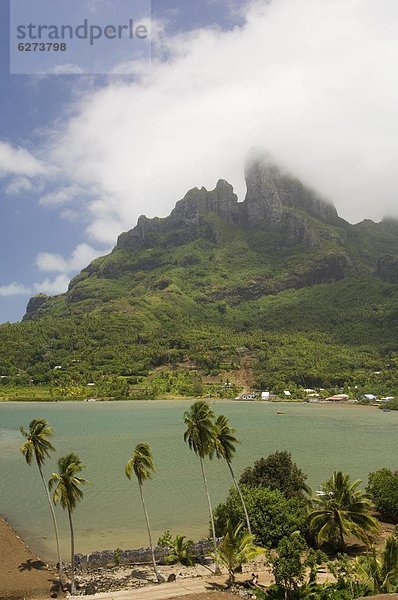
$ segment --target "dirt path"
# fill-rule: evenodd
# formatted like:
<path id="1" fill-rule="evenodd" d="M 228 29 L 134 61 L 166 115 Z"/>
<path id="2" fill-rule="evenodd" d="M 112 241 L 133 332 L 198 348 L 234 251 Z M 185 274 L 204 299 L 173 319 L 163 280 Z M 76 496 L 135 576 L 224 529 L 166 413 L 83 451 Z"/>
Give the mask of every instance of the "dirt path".
<path id="1" fill-rule="evenodd" d="M 203 578 L 182 580 L 171 583 L 166 583 L 158 585 L 151 585 L 134 590 L 105 593 L 101 593 L 90 596 L 84 596 L 85 600 L 174 600 L 185 596 L 189 596 L 191 600 L 198 598 L 198 600 L 228 600 L 233 597 L 236 600 L 236 596 L 229 595 L 216 591 L 223 588 L 225 583 L 225 577 L 213 577 L 205 579 Z M 75 596 L 70 600 L 78 600 L 82 597 Z"/>
<path id="2" fill-rule="evenodd" d="M 31 551 L 5 521 L 0 516 L 0 600 L 14 600 L 37 599 L 43 600 L 50 597 L 50 593 L 55 579 L 55 573 L 47 569 L 47 565 L 36 556 Z"/>

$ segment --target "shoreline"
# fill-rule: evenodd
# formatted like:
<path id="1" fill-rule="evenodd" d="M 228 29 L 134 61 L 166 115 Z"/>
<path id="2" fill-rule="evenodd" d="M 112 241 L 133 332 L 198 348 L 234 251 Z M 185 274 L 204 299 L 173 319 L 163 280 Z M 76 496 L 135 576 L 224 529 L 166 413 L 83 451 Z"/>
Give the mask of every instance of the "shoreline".
<path id="1" fill-rule="evenodd" d="M 48 399 L 41 399 L 37 398 L 31 399 L 24 398 L 18 399 L 8 399 L 0 397 L 0 404 L 31 404 L 35 403 L 46 404 L 69 404 L 74 403 L 79 404 L 84 403 L 94 404 L 113 403 L 134 403 L 143 402 L 147 403 L 158 402 L 164 403 L 171 402 L 194 402 L 198 400 L 203 400 L 210 403 L 217 402 L 237 403 L 250 405 L 254 404 L 275 405 L 303 405 L 351 407 L 360 407 L 381 409 L 383 405 L 377 404 L 367 404 L 356 401 L 330 401 L 326 400 L 310 401 L 306 399 L 301 399 L 287 400 L 283 399 L 275 400 L 246 400 L 226 398 L 179 397 L 169 398 L 143 399 L 111 399 L 107 398 L 101 399 L 82 399 L 78 398 Z"/>
<path id="2" fill-rule="evenodd" d="M 49 597 L 55 583 L 56 575 L 51 566 L 41 560 L 29 547 L 1 514 L 0 517 L 0 598 L 14 600 L 19 598 L 40 599 L 44 597 Z"/>

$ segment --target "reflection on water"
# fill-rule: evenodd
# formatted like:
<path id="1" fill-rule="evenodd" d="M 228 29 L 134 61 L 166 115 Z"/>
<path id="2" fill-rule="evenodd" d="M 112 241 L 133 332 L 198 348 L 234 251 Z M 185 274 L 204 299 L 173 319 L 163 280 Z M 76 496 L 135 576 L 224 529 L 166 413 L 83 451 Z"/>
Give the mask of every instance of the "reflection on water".
<path id="1" fill-rule="evenodd" d="M 155 539 L 166 529 L 196 538 L 206 534 L 208 525 L 207 507 L 197 459 L 183 442 L 183 414 L 190 402 L 148 402 L 60 403 L 18 403 L 0 404 L 0 511 L 43 558 L 54 558 L 51 521 L 44 491 L 35 466 L 28 467 L 19 451 L 22 439 L 18 430 L 21 424 L 27 426 L 31 419 L 41 417 L 47 418 L 56 431 L 54 442 L 58 456 L 74 450 L 87 466 L 84 475 L 91 482 L 84 490 L 84 499 L 75 512 L 77 551 L 88 552 L 99 549 L 127 548 L 147 543 L 146 532 L 136 481 L 128 481 L 124 474 L 124 465 L 130 457 L 133 446 L 142 441 L 148 442 L 152 448 L 157 469 L 153 481 L 145 483 L 144 487 Z M 213 406 L 216 412 L 226 414 L 237 429 L 240 442 L 235 461 L 235 469 L 238 474 L 256 459 L 278 449 L 288 449 L 303 470 L 309 474 L 309 482 L 314 488 L 335 469 L 347 470 L 355 478 L 366 478 L 368 472 L 383 466 L 394 467 L 395 443 L 398 420 L 398 412 L 386 414 L 379 410 L 363 407 L 296 404 L 284 404 L 283 415 L 277 415 L 278 405 L 264 403 L 220 402 Z M 207 464 L 211 492 L 214 505 L 225 497 L 231 483 L 227 466 L 218 460 Z M 64 553 L 68 552 L 68 533 L 66 516 L 57 508 Z M 44 466 L 47 478 L 56 467 L 55 457 Z"/>

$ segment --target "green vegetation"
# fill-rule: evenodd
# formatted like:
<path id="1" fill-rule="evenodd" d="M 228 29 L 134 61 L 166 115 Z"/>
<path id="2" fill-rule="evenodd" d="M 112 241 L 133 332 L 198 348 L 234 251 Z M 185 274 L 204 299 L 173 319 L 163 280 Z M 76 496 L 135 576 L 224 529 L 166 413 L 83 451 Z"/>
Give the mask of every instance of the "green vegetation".
<path id="1" fill-rule="evenodd" d="M 398 472 L 393 472 L 388 469 L 383 469 L 370 473 L 368 479 L 368 486 L 367 490 L 381 516 L 386 519 L 394 522 L 398 522 Z"/>
<path id="2" fill-rule="evenodd" d="M 46 492 L 47 499 L 51 513 L 55 534 L 58 563 L 59 580 L 62 581 L 62 563 L 60 549 L 58 527 L 53 504 L 43 474 L 43 468 L 45 461 L 55 449 L 50 440 L 54 434 L 53 429 L 50 427 L 45 419 L 35 419 L 30 422 L 28 432 L 22 425 L 20 428 L 21 435 L 27 440 L 21 445 L 20 450 L 25 458 L 27 464 L 31 465 L 34 458 L 38 468 L 41 479 Z"/>
<path id="3" fill-rule="evenodd" d="M 306 568 L 306 562 L 303 554 L 307 546 L 304 540 L 298 532 L 294 532 L 289 537 L 285 537 L 279 542 L 276 554 L 271 561 L 272 569 L 275 580 L 276 588 L 281 590 L 285 598 L 289 600 L 297 595 L 298 587 L 304 583 Z"/>
<path id="4" fill-rule="evenodd" d="M 218 561 L 227 568 L 229 576 L 229 585 L 235 584 L 235 572 L 248 562 L 264 552 L 263 548 L 259 547 L 254 544 L 254 536 L 249 533 L 242 530 L 243 526 L 241 522 L 234 528 L 229 520 L 228 522 L 222 540 L 217 547 L 216 554 Z"/>
<path id="5" fill-rule="evenodd" d="M 127 463 L 125 467 L 125 473 L 128 479 L 131 479 L 133 471 L 138 481 L 141 500 L 145 517 L 154 570 L 158 583 L 164 580 L 163 579 L 158 571 L 156 563 L 149 519 L 143 493 L 143 482 L 151 478 L 155 468 L 152 453 L 149 445 L 145 443 L 140 443 L 135 447 L 132 458 Z"/>
<path id="6" fill-rule="evenodd" d="M 187 537 L 178 534 L 173 538 L 170 532 L 166 531 L 158 540 L 158 545 L 169 548 L 170 552 L 165 559 L 166 564 L 172 564 L 179 563 L 185 566 L 193 566 L 195 562 L 193 552 L 193 541 L 185 538 Z"/>
<path id="7" fill-rule="evenodd" d="M 286 537 L 297 530 L 306 531 L 306 511 L 302 501 L 295 498 L 289 499 L 285 498 L 279 490 L 271 490 L 265 487 L 252 488 L 242 485 L 241 487 L 249 515 L 253 535 L 257 544 L 266 548 L 275 548 L 282 538 Z M 243 507 L 236 489 L 232 488 L 225 502 L 218 505 L 214 511 L 216 531 L 217 535 L 222 536 L 229 520 L 234 527 L 245 520 Z"/>
<path id="8" fill-rule="evenodd" d="M 70 529 L 71 541 L 71 595 L 76 594 L 75 583 L 75 554 L 74 531 L 72 519 L 72 513 L 76 507 L 77 503 L 83 499 L 83 493 L 80 487 L 88 481 L 78 476 L 84 466 L 79 458 L 75 453 L 71 453 L 58 459 L 58 466 L 59 472 L 53 473 L 49 481 L 49 487 L 50 491 L 54 488 L 52 499 L 55 505 L 59 503 L 64 510 L 67 510 Z"/>
<path id="9" fill-rule="evenodd" d="M 184 413 L 184 422 L 187 428 L 184 434 L 184 441 L 188 443 L 189 448 L 198 456 L 208 504 L 214 549 L 216 549 L 216 538 L 213 512 L 209 490 L 203 462 L 205 458 L 210 456 L 213 450 L 214 440 L 214 423 L 213 425 L 214 414 L 209 405 L 203 401 L 197 401 L 191 406 L 190 410 Z"/>
<path id="10" fill-rule="evenodd" d="M 346 550 L 345 536 L 352 535 L 369 545 L 372 535 L 378 532 L 378 524 L 376 520 L 371 514 L 372 503 L 363 490 L 359 489 L 360 480 L 350 481 L 349 475 L 340 471 L 333 473 L 330 479 L 322 483 L 322 495 L 313 499 L 314 510 L 308 515 L 309 527 L 315 533 L 319 546 L 328 543 L 335 547 L 342 552 Z"/>
<path id="11" fill-rule="evenodd" d="M 266 487 L 272 490 L 278 490 L 287 498 L 302 498 L 304 494 L 310 494 L 310 488 L 305 484 L 307 477 L 292 459 L 291 453 L 286 451 L 277 451 L 266 458 L 261 458 L 255 462 L 253 467 L 246 468 L 242 474 L 240 479 L 240 483 L 252 487 Z"/>
<path id="12" fill-rule="evenodd" d="M 382 396 L 398 396 L 398 280 L 394 259 L 398 254 L 398 231 L 395 222 L 372 223 L 368 221 L 352 226 L 342 220 L 326 223 L 300 210 L 290 210 L 317 242 L 315 246 L 299 242 L 285 246 L 283 236 L 273 231 L 248 227 L 238 220 L 234 222 L 203 205 L 198 211 L 198 226 L 191 235 L 183 235 L 184 227 L 172 217 L 150 221 L 144 244 L 118 245 L 109 255 L 97 259 L 72 280 L 68 293 L 52 298 L 41 295 L 30 301 L 25 321 L 21 323 L 0 325 L 0 399 L 83 399 L 89 397 L 104 398 L 235 397 L 247 383 L 243 372 L 246 360 L 256 388 L 280 393 L 289 388 L 293 398 L 304 398 L 304 388 L 324 388 L 327 393 L 341 387 L 352 396 L 360 398 L 367 392 Z"/>
<path id="13" fill-rule="evenodd" d="M 244 498 L 237 481 L 231 464 L 233 456 L 236 451 L 235 445 L 238 441 L 234 435 L 236 431 L 235 429 L 229 426 L 229 420 L 223 415 L 218 416 L 214 425 L 214 436 L 213 447 L 210 453 L 210 458 L 214 453 L 218 459 L 225 459 L 229 469 L 235 488 L 239 495 L 241 501 L 245 516 L 248 532 L 251 536 L 252 532 L 248 513 Z"/>
<path id="14" fill-rule="evenodd" d="M 397 538 L 390 536 L 386 541 L 385 546 L 379 559 L 374 549 L 364 557 L 357 558 L 357 568 L 360 579 L 368 586 L 374 594 L 388 593 L 395 593 L 398 589 L 398 542 Z"/>

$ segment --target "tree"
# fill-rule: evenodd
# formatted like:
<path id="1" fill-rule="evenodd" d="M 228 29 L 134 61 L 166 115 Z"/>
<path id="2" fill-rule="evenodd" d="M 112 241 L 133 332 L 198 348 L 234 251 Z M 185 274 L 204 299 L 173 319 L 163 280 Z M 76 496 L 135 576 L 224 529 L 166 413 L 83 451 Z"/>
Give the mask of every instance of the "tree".
<path id="1" fill-rule="evenodd" d="M 368 484 L 367 491 L 374 501 L 376 508 L 384 518 L 394 521 L 398 521 L 398 472 L 395 473 L 388 469 L 384 468 L 375 472 L 370 473 L 368 477 Z"/>
<path id="2" fill-rule="evenodd" d="M 265 458 L 263 457 L 255 462 L 253 467 L 247 467 L 242 474 L 239 483 L 255 487 L 267 487 L 272 490 L 277 489 L 281 491 L 287 498 L 296 497 L 301 497 L 305 494 L 310 494 L 310 489 L 306 483 L 307 475 L 294 463 L 290 452 L 284 451 L 277 451 Z"/>
<path id="3" fill-rule="evenodd" d="M 193 551 L 193 541 L 189 539 L 187 541 L 185 536 L 177 534 L 174 539 L 171 536 L 166 545 L 170 548 L 170 552 L 165 559 L 168 564 L 173 564 L 178 562 L 186 566 L 193 566 L 195 563 Z"/>
<path id="4" fill-rule="evenodd" d="M 306 563 L 303 558 L 303 554 L 307 547 L 305 542 L 298 532 L 293 532 L 290 536 L 282 539 L 278 545 L 276 556 L 271 561 L 272 569 L 276 585 L 280 586 L 284 592 L 284 596 L 286 600 L 296 596 L 299 585 L 303 584 L 305 579 Z"/>
<path id="5" fill-rule="evenodd" d="M 246 532 L 242 532 L 243 524 L 241 523 L 234 527 L 229 520 L 222 540 L 218 546 L 216 552 L 218 560 L 227 568 L 229 575 L 229 585 L 233 585 L 235 581 L 235 573 L 237 569 L 260 554 L 264 552 L 263 548 L 259 547 L 254 544 L 254 536 Z"/>
<path id="6" fill-rule="evenodd" d="M 267 488 L 251 488 L 247 486 L 242 486 L 241 490 L 245 500 L 250 520 L 253 535 L 257 544 L 263 547 L 272 548 L 276 547 L 282 538 L 288 536 L 293 532 L 297 530 L 305 531 L 306 513 L 301 501 L 296 498 L 287 499 L 277 490 L 272 491 Z M 218 505 L 214 511 L 216 534 L 222 536 L 229 520 L 234 528 L 245 518 L 241 501 L 235 487 L 231 489 L 225 502 Z"/>
<path id="7" fill-rule="evenodd" d="M 184 441 L 188 443 L 189 448 L 199 457 L 200 465 L 207 499 L 213 539 L 213 545 L 216 550 L 216 537 L 214 519 L 211 501 L 204 466 L 203 459 L 211 454 L 213 450 L 215 437 L 214 414 L 207 402 L 203 401 L 196 401 L 190 408 L 190 410 L 184 413 L 184 421 L 187 428 L 184 434 Z"/>
<path id="8" fill-rule="evenodd" d="M 145 443 L 139 443 L 135 448 L 131 459 L 127 463 L 125 467 L 125 474 L 130 481 L 133 471 L 138 481 L 139 487 L 140 495 L 145 517 L 152 559 L 154 570 L 158 583 L 162 582 L 163 578 L 158 571 L 156 563 L 148 513 L 146 507 L 143 492 L 143 482 L 152 478 L 152 474 L 155 470 L 152 453 L 149 445 Z"/>
<path id="9" fill-rule="evenodd" d="M 341 472 L 334 472 L 331 478 L 322 484 L 322 496 L 313 499 L 314 510 L 308 516 L 309 527 L 317 534 L 317 541 L 320 546 L 326 542 L 336 546 L 339 551 L 345 551 L 345 536 L 350 535 L 354 536 L 369 545 L 371 534 L 377 533 L 378 527 L 377 520 L 371 515 L 372 503 L 363 490 L 359 489 L 360 480 L 350 481 L 349 475 Z"/>
<path id="10" fill-rule="evenodd" d="M 234 435 L 236 431 L 235 429 L 230 427 L 228 418 L 222 415 L 217 417 L 215 424 L 214 444 L 210 454 L 211 457 L 214 453 L 218 459 L 225 459 L 229 469 L 232 479 L 241 501 L 245 516 L 247 527 L 249 534 L 252 534 L 250 521 L 243 495 L 237 481 L 231 464 L 233 456 L 236 451 L 235 445 L 238 441 Z"/>
<path id="11" fill-rule="evenodd" d="M 396 537 L 390 536 L 387 540 L 383 551 L 379 559 L 374 548 L 365 556 L 356 558 L 357 572 L 359 577 L 364 583 L 370 587 L 372 593 L 377 594 L 388 593 L 393 593 L 398 591 L 398 541 Z"/>
<path id="12" fill-rule="evenodd" d="M 77 475 L 85 468 L 79 457 L 74 452 L 58 459 L 58 472 L 52 474 L 49 483 L 49 488 L 50 492 L 54 487 L 53 496 L 54 505 L 60 503 L 61 507 L 68 512 L 71 540 L 71 595 L 75 594 L 75 585 L 74 576 L 75 572 L 74 549 L 74 532 L 72 518 L 72 513 L 76 507 L 77 503 L 83 499 L 83 493 L 80 487 L 88 482 Z"/>
<path id="13" fill-rule="evenodd" d="M 44 479 L 43 468 L 45 461 L 55 449 L 51 443 L 49 438 L 53 437 L 54 433 L 53 430 L 45 419 L 33 419 L 29 425 L 29 431 L 26 431 L 22 425 L 20 428 L 20 432 L 27 440 L 21 445 L 20 450 L 24 456 L 27 464 L 31 465 L 34 458 L 39 472 L 46 494 L 52 517 L 55 535 L 58 561 L 58 567 L 60 582 L 62 578 L 62 564 L 60 551 L 59 534 L 58 527 L 53 504 L 51 500 L 50 494 Z"/>

